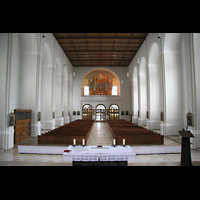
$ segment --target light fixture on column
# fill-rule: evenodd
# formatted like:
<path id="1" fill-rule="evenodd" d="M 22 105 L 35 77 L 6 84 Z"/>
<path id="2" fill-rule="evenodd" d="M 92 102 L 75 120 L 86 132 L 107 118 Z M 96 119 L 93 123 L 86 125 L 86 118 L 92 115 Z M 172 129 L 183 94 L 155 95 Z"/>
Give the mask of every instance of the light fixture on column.
<path id="1" fill-rule="evenodd" d="M 74 71 L 73 74 L 74 78 L 76 74 Z"/>
<path id="2" fill-rule="evenodd" d="M 43 32 L 42 37 L 45 38 L 45 34 Z"/>
<path id="3" fill-rule="evenodd" d="M 158 39 L 162 38 L 161 37 L 160 33 L 158 33 Z"/>
<path id="4" fill-rule="evenodd" d="M 63 60 L 63 64 L 65 67 L 66 63 L 65 59 L 63 59 Z"/>
<path id="5" fill-rule="evenodd" d="M 137 65 L 139 65 L 139 57 L 137 60 Z"/>

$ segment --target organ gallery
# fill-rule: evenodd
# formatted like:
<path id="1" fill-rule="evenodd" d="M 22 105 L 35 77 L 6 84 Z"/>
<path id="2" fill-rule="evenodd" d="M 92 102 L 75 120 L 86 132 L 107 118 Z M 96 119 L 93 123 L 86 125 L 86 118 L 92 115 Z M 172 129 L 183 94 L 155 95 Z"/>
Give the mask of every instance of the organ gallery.
<path id="1" fill-rule="evenodd" d="M 112 95 L 112 92 L 113 80 L 108 81 L 108 76 L 102 76 L 101 72 L 100 75 L 98 77 L 94 76 L 92 82 L 91 80 L 87 80 L 89 81 L 89 95 Z"/>

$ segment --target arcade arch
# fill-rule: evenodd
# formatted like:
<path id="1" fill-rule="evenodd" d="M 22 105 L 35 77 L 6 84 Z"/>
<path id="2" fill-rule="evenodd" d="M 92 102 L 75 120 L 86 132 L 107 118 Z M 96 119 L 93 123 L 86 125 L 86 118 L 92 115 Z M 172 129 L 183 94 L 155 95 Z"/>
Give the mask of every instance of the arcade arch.
<path id="1" fill-rule="evenodd" d="M 52 57 L 52 53 L 50 48 L 48 44 L 46 43 L 44 43 L 43 48 L 42 54 L 43 54 L 42 60 L 41 79 L 41 121 L 42 129 L 52 129 L 54 128 L 52 118 L 53 107 L 52 106 L 52 83 L 53 72 Z"/>
<path id="2" fill-rule="evenodd" d="M 183 60 L 184 52 L 181 52 L 181 49 L 184 50 L 181 47 L 182 39 L 182 33 L 167 33 L 165 34 L 164 43 L 164 54 L 165 76 L 165 110 L 164 114 L 165 124 L 164 134 L 173 135 L 178 133 L 178 130 L 181 130 L 183 127 L 183 97 L 182 88 L 183 82 L 182 78 L 183 70 L 181 66 L 181 61 Z"/>
<path id="3" fill-rule="evenodd" d="M 147 123 L 147 128 L 152 129 L 160 129 L 160 121 L 161 103 L 162 99 L 161 96 L 162 76 L 160 66 L 159 52 L 159 48 L 157 43 L 153 43 L 150 50 L 149 59 L 148 72 L 149 78 L 149 82 L 148 86 L 149 94 L 148 104 L 149 112 Z"/>

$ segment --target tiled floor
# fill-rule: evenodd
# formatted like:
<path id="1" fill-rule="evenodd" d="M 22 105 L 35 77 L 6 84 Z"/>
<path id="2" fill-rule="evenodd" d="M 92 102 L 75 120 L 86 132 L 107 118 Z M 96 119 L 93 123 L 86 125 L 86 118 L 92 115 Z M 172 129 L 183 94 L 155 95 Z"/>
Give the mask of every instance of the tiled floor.
<path id="1" fill-rule="evenodd" d="M 63 161 L 63 155 L 50 155 L 28 154 L 18 154 L 18 149 L 16 144 L 12 149 L 5 151 L 0 151 L 0 166 L 70 166 L 73 164 Z M 180 154 L 155 154 L 153 155 L 137 155 L 135 160 L 128 163 L 129 166 L 180 166 Z M 89 140 L 87 145 L 111 145 L 112 141 L 110 133 L 106 123 L 96 123 Z M 180 136 L 173 136 L 171 137 L 164 137 L 164 145 L 180 145 Z M 196 165 L 200 166 L 200 150 L 191 150 L 192 165 L 196 166 Z M 37 138 L 29 138 L 28 140 L 21 142 L 21 144 L 28 145 L 37 145 Z"/>

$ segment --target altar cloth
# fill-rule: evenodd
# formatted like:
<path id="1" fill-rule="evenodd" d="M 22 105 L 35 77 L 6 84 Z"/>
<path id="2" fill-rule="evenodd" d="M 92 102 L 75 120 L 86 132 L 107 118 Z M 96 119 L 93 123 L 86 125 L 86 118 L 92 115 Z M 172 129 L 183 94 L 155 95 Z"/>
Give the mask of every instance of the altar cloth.
<path id="1" fill-rule="evenodd" d="M 86 161 L 84 162 L 93 161 L 127 161 L 134 160 L 136 154 L 129 145 L 125 146 L 126 147 L 120 146 L 115 146 L 117 147 L 109 146 L 98 147 L 94 146 L 84 146 L 86 147 L 80 146 L 76 146 L 74 147 L 70 145 L 67 149 L 67 150 L 71 150 L 69 153 L 65 152 L 63 154 L 63 160 L 66 161 Z"/>

